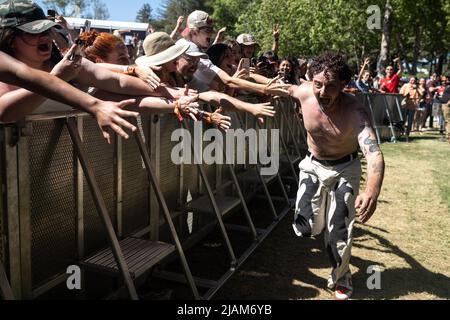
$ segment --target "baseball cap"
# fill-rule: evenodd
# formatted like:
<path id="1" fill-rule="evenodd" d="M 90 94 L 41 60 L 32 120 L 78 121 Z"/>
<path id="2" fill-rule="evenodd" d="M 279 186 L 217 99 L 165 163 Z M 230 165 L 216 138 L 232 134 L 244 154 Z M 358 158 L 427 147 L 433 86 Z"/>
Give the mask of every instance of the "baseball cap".
<path id="1" fill-rule="evenodd" d="M 244 45 L 253 45 L 257 44 L 256 40 L 253 35 L 249 34 L 240 34 L 237 38 L 236 40 L 239 44 Z"/>
<path id="2" fill-rule="evenodd" d="M 0 28 L 17 28 L 27 33 L 34 34 L 38 34 L 48 30 L 53 27 L 62 28 L 60 25 L 53 21 L 48 20 L 41 7 L 32 1 L 20 0 L 4 0 L 0 2 Z"/>
<path id="3" fill-rule="evenodd" d="M 136 60 L 136 64 L 140 66 L 158 66 L 164 64 L 177 58 L 182 54 L 185 53 L 188 48 L 188 44 L 181 44 L 183 43 L 176 44 L 170 37 L 167 33 L 163 32 L 154 32 L 146 37 L 144 41 L 143 45 L 145 56 L 140 57 Z"/>
<path id="4" fill-rule="evenodd" d="M 184 53 L 186 54 L 193 57 L 199 57 L 204 59 L 208 59 L 209 58 L 207 54 L 201 51 L 200 49 L 194 42 L 183 39 L 181 39 L 177 41 L 177 44 L 188 45 L 188 48 L 186 52 Z"/>
<path id="5" fill-rule="evenodd" d="M 205 11 L 196 10 L 189 15 L 187 21 L 187 26 L 189 29 L 200 28 L 213 25 L 213 21 L 208 14 L 209 13 L 203 12 Z"/>

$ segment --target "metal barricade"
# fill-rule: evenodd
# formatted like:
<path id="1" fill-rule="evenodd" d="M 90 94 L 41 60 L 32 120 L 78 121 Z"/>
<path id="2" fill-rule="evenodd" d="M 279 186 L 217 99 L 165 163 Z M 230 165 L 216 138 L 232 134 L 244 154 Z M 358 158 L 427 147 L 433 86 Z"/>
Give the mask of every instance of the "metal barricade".
<path id="1" fill-rule="evenodd" d="M 396 142 L 403 131 L 403 119 L 400 105 L 403 98 L 401 95 L 395 94 L 382 94 L 376 93 L 364 94 L 357 94 L 357 98 L 360 99 L 361 103 L 369 108 L 372 114 L 372 124 L 376 132 L 378 141 L 380 143 L 384 140 L 388 140 L 391 142 Z"/>
<path id="2" fill-rule="evenodd" d="M 67 266 L 75 265 L 107 246 L 106 233 L 98 214 L 98 207 L 84 175 L 82 166 L 77 159 L 77 152 L 72 143 L 71 136 L 65 124 L 67 117 L 76 117 L 76 129 L 81 138 L 87 156 L 92 164 L 93 177 L 97 183 L 108 214 L 119 240 L 131 235 L 137 237 L 148 235 L 153 241 L 169 239 L 169 234 L 158 199 L 149 184 L 145 163 L 135 142 L 116 138 L 113 145 L 108 145 L 100 134 L 95 120 L 80 113 L 30 116 L 24 125 L 1 125 L 2 158 L 1 156 L 3 197 L 0 218 L 0 259 L 4 262 L 15 296 L 22 299 L 33 299 L 61 284 L 67 279 Z M 190 213 L 187 204 L 206 191 L 205 180 L 200 178 L 198 166 L 188 164 L 176 166 L 171 162 L 171 151 L 178 142 L 171 142 L 172 131 L 181 127 L 175 118 L 169 115 L 142 117 L 142 139 L 146 144 L 155 175 L 183 245 L 185 240 L 198 233 L 211 223 L 211 218 Z M 278 112 L 277 118 L 266 122 L 267 128 L 278 128 L 284 142 L 283 153 L 297 154 L 283 170 L 295 178 L 294 164 L 301 158 L 298 154 L 300 145 L 304 146 L 303 129 L 296 128 L 297 120 L 292 119 L 293 106 L 290 100 L 276 102 L 278 109 L 283 108 L 284 113 Z M 212 189 L 217 189 L 233 180 L 223 165 L 203 165 L 204 174 Z M 246 128 L 252 127 L 258 129 L 254 118 L 245 114 L 235 115 L 243 120 Z M 247 166 L 234 166 L 235 171 Z M 216 292 L 217 288 L 210 292 L 209 298 Z M 255 249 L 255 245 L 247 256 Z"/>

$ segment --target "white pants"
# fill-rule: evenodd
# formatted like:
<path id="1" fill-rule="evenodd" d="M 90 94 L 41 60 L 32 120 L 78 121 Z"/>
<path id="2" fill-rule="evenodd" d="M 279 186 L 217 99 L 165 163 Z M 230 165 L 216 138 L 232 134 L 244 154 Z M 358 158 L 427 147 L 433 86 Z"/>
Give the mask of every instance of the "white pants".
<path id="1" fill-rule="evenodd" d="M 325 228 L 325 244 L 333 269 L 331 276 L 334 283 L 345 275 L 349 270 L 352 242 L 352 231 L 356 213 L 355 204 L 359 191 L 361 172 L 361 165 L 359 159 L 331 167 L 325 166 L 307 156 L 300 164 L 300 183 L 297 197 L 295 214 L 293 226 L 295 233 L 300 237 L 309 237 L 319 235 Z"/>

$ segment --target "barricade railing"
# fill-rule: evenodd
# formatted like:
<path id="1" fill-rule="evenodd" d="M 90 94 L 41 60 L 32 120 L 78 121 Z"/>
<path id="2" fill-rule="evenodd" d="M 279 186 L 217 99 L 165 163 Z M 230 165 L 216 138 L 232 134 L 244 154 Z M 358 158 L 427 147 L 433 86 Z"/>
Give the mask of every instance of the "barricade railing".
<path id="1" fill-rule="evenodd" d="M 137 298 L 133 283 L 136 277 L 127 264 L 129 258 L 125 240 L 143 238 L 156 242 L 174 242 L 174 246 L 167 249 L 162 266 L 142 273 L 188 282 L 196 298 L 196 287 L 202 286 L 207 289 L 204 298 L 211 298 L 285 215 L 294 204 L 285 189 L 287 177 L 297 183 L 296 165 L 305 152 L 304 129 L 300 128 L 293 102 L 289 99 L 274 100 L 278 117 L 259 126 L 254 118 L 246 114 L 234 114 L 241 129 L 279 129 L 282 154 L 287 160 L 276 175 L 277 189 L 284 190 L 279 197 L 271 195 L 268 181 L 257 172 L 256 180 L 245 180 L 245 174 L 253 165 L 193 164 L 175 165 L 171 158 L 172 150 L 180 141 L 171 141 L 172 132 L 183 127 L 172 115 L 142 116 L 139 135 L 129 142 L 116 137 L 113 145 L 108 145 L 100 133 L 95 120 L 79 112 L 29 116 L 23 124 L 1 125 L 2 171 L 3 193 L 1 219 L 4 237 L 0 244 L 5 248 L 3 261 L 15 296 L 21 299 L 33 299 L 58 286 L 65 285 L 68 265 L 82 266 L 82 279 L 93 258 L 108 257 L 108 265 L 104 264 L 97 270 L 121 275 L 131 298 Z M 193 247 L 219 225 L 225 245 L 229 248 L 231 262 L 227 271 L 217 280 L 206 280 L 190 275 L 189 260 L 181 262 L 186 272 L 184 277 L 169 274 L 163 267 L 169 261 L 177 258 L 183 260 L 184 251 Z M 262 228 L 257 226 L 248 202 L 262 189 L 265 200 L 272 202 L 273 222 Z M 232 204 L 234 212 L 240 208 L 245 226 L 226 222 L 220 195 L 238 198 Z M 236 255 L 228 238 L 235 229 L 250 234 L 250 244 L 242 254 Z M 204 195 L 217 216 L 198 214 L 192 204 Z M 136 250 L 146 248 L 146 243 L 127 242 L 136 244 Z M 273 205 L 275 200 L 284 205 L 282 209 Z M 193 133 L 193 126 L 189 122 L 188 132 Z M 175 221 L 172 230 L 168 219 Z M 134 262 L 145 264 L 145 258 Z M 82 297 L 86 293 L 81 290 L 78 297 Z M 114 249 L 104 249 L 109 244 Z M 179 234 L 180 246 L 176 245 Z M 255 168 L 262 169 L 258 162 Z M 83 281 L 82 290 L 87 286 Z"/>
<path id="2" fill-rule="evenodd" d="M 375 93 L 365 94 L 361 93 L 356 95 L 365 106 L 369 108 L 372 114 L 372 123 L 377 135 L 378 143 L 382 143 L 382 141 L 387 140 L 391 142 L 396 142 L 403 131 L 403 119 L 401 109 L 401 102 L 404 97 L 398 94 L 385 94 Z"/>

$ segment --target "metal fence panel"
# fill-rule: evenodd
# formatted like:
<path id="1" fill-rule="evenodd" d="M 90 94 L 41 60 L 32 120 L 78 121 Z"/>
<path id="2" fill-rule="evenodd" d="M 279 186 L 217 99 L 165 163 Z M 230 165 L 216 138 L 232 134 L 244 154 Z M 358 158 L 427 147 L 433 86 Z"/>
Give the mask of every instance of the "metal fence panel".
<path id="1" fill-rule="evenodd" d="M 75 226 L 76 211 L 75 204 L 74 171 L 73 161 L 74 156 L 68 132 L 61 122 L 52 121 L 36 122 L 33 127 L 34 134 L 29 138 L 29 152 L 31 201 L 32 263 L 32 282 L 35 287 L 54 275 L 63 271 L 73 262 L 76 251 Z"/>
<path id="2" fill-rule="evenodd" d="M 114 146 L 108 144 L 101 134 L 95 119 L 89 118 L 85 118 L 83 122 L 83 140 L 88 157 L 91 163 L 100 189 L 113 224 L 115 223 L 115 204 L 114 187 L 115 181 L 114 176 Z M 84 219 L 85 241 L 85 254 L 88 256 L 107 245 L 107 238 L 92 197 L 86 179 L 84 179 Z"/>

